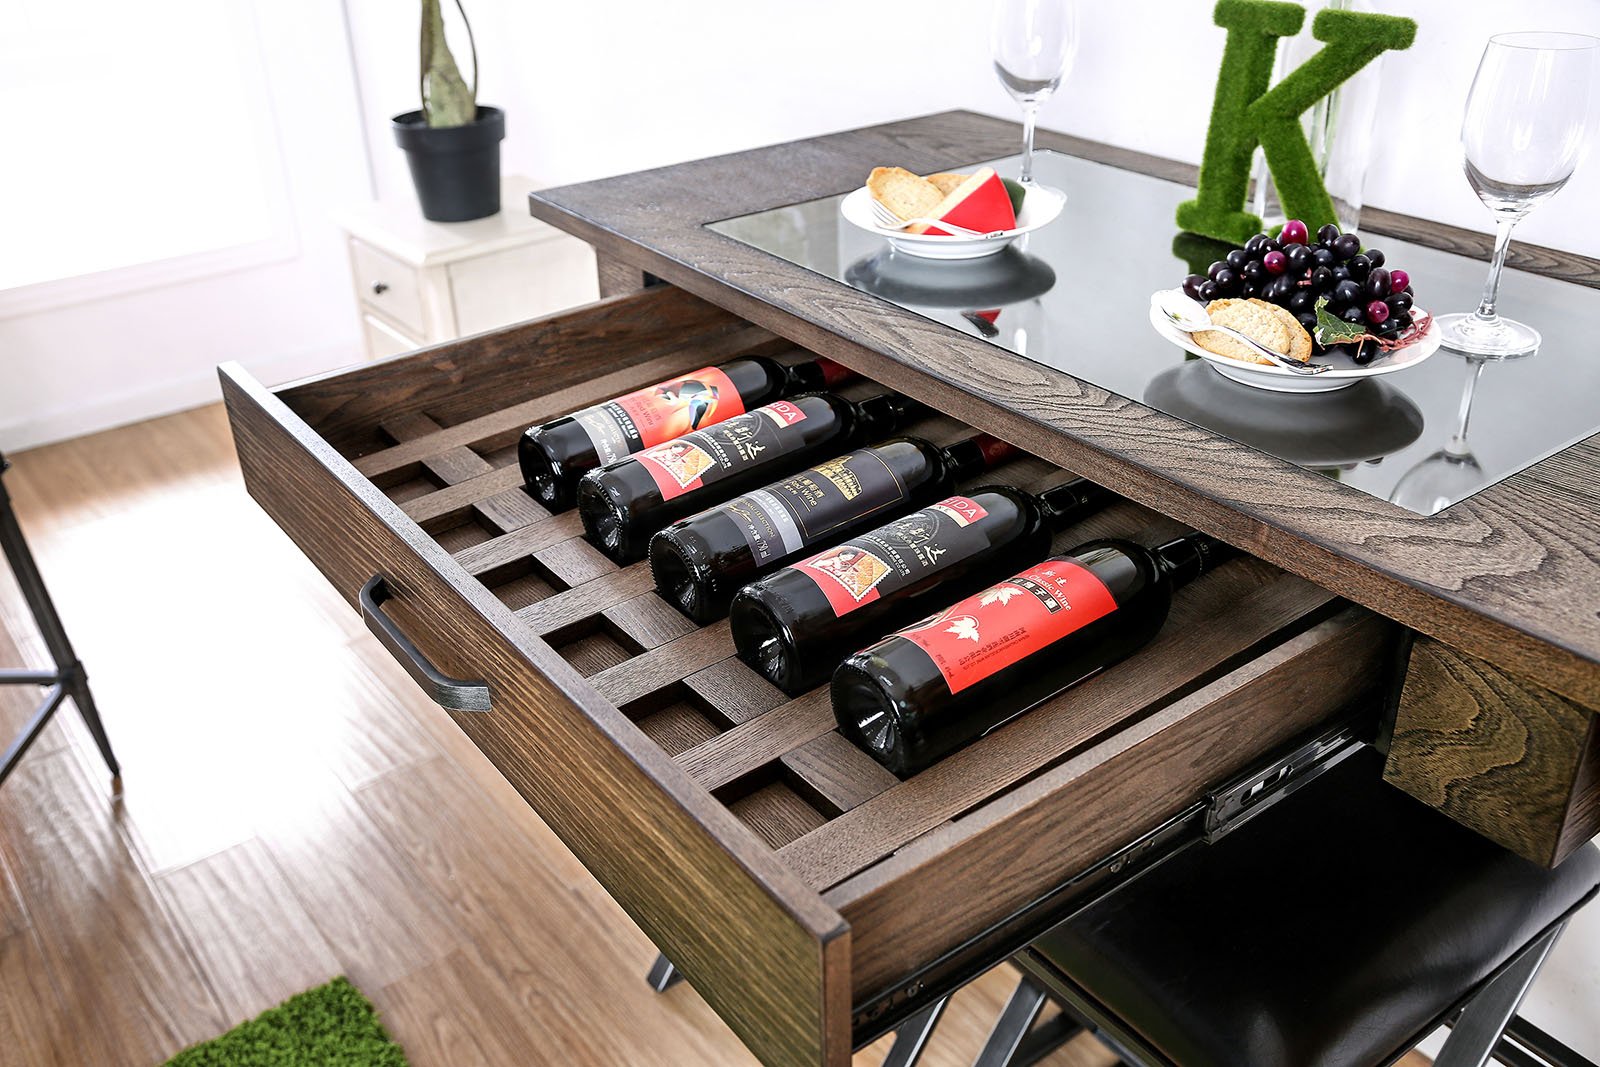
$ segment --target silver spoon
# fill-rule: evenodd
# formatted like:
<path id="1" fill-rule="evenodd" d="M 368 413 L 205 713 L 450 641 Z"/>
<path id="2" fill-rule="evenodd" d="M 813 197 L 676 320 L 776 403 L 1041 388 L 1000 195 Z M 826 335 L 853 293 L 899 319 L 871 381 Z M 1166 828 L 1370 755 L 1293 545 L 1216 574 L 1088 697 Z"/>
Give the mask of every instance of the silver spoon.
<path id="1" fill-rule="evenodd" d="M 1300 363 L 1288 359 L 1241 332 L 1212 322 L 1205 307 L 1187 296 L 1180 290 L 1165 290 L 1153 295 L 1152 302 L 1163 315 L 1177 328 L 1187 333 L 1214 331 L 1233 337 L 1263 355 L 1276 365 L 1294 373 L 1307 376 L 1321 374 L 1332 368 L 1328 364 Z"/>

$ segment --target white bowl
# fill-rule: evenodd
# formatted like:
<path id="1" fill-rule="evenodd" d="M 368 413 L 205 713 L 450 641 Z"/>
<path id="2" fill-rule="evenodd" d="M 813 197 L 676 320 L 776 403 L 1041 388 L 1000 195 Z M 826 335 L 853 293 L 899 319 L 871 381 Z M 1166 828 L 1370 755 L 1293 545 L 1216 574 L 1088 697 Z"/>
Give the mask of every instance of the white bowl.
<path id="1" fill-rule="evenodd" d="M 873 217 L 871 191 L 864 186 L 847 195 L 840 203 L 840 212 L 847 221 L 862 229 L 885 238 L 896 251 L 928 259 L 959 260 L 980 258 L 998 253 L 1017 238 L 1049 224 L 1061 214 L 1066 198 L 1062 191 L 1032 183 L 1027 190 L 1016 227 L 991 238 L 966 238 L 958 236 L 914 234 L 878 226 Z"/>
<path id="2" fill-rule="evenodd" d="M 1440 347 L 1441 333 L 1436 323 L 1430 322 L 1428 329 L 1415 342 L 1380 357 L 1363 367 L 1344 354 L 1326 354 L 1312 357 L 1317 362 L 1329 364 L 1333 369 L 1317 375 L 1301 375 L 1274 365 L 1250 364 L 1212 353 L 1198 346 L 1190 335 L 1174 326 L 1157 306 L 1153 295 L 1149 315 L 1151 325 L 1159 335 L 1187 351 L 1204 359 L 1220 374 L 1236 382 L 1259 389 L 1278 392 L 1299 393 L 1329 392 L 1349 387 L 1360 381 L 1408 369 L 1430 358 Z"/>

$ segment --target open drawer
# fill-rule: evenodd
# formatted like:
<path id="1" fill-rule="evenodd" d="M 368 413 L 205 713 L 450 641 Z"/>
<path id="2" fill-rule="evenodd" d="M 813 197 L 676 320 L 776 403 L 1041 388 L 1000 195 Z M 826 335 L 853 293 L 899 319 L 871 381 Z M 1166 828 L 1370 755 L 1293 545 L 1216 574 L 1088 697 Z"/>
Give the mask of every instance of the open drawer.
<path id="1" fill-rule="evenodd" d="M 789 701 L 735 659 L 726 622 L 698 629 L 653 594 L 645 563 L 619 569 L 584 542 L 575 513 L 550 516 L 521 491 L 514 446 L 524 426 L 744 351 L 803 358 L 792 345 L 678 289 L 662 287 L 269 392 L 231 364 L 220 373 L 247 487 L 348 600 L 380 576 L 390 598 L 375 608 L 439 674 L 465 680 L 447 701 L 471 707 L 486 686 L 489 711 L 456 710 L 456 721 L 756 1054 L 769 1064 L 843 1064 L 874 1022 L 916 994 L 924 969 L 1206 795 L 1207 789 L 1355 702 L 1372 698 L 1393 635 L 1389 624 L 1304 581 L 1247 556 L 1180 590 L 1165 631 L 1140 653 L 905 782 L 893 777 L 836 734 L 823 688 Z M 1152 543 L 1178 527 L 1144 508 L 1123 502 L 1059 536 L 1058 548 L 1095 536 L 1122 535 Z M 1028 456 L 984 477 L 1039 489 L 1068 475 Z M 942 443 L 970 431 L 942 415 L 912 428 Z"/>

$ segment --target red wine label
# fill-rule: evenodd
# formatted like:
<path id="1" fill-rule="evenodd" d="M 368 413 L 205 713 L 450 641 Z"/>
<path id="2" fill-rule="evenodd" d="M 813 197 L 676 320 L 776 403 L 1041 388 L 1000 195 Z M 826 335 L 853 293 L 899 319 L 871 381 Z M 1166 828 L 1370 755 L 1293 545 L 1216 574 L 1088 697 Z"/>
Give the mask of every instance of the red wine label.
<path id="1" fill-rule="evenodd" d="M 572 418 L 577 421 L 594 444 L 602 466 L 647 448 L 745 413 L 743 399 L 726 374 L 718 368 L 708 367 L 573 413 Z"/>
<path id="2" fill-rule="evenodd" d="M 887 597 L 937 571 L 963 561 L 989 545 L 988 535 L 972 526 L 989 513 L 971 498 L 954 496 L 793 565 L 794 569 L 812 580 L 825 596 L 837 618 L 865 604 Z"/>
<path id="3" fill-rule="evenodd" d="M 652 476 L 664 500 L 678 497 L 724 478 L 739 469 L 766 462 L 801 444 L 800 430 L 794 428 L 806 418 L 802 408 L 790 401 L 779 401 L 727 420 L 711 428 L 692 432 L 641 451 L 634 456 Z"/>
<path id="4" fill-rule="evenodd" d="M 751 549 L 756 563 L 762 565 L 796 554 L 838 528 L 899 505 L 907 499 L 908 491 L 897 475 L 874 449 L 868 449 L 845 455 L 725 504 L 722 510 L 735 522 Z"/>
<path id="5" fill-rule="evenodd" d="M 1072 560 L 1051 559 L 900 631 L 894 635 L 918 646 L 931 658 L 952 693 L 958 693 L 1116 610 L 1116 602 L 1104 584 L 1091 571 Z"/>

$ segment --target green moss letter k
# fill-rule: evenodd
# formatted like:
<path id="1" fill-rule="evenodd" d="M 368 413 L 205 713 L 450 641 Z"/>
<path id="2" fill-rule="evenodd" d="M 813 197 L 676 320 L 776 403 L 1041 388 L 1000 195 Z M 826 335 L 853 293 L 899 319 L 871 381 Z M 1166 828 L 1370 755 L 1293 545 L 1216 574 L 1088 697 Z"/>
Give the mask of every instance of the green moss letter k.
<path id="1" fill-rule="evenodd" d="M 1312 232 L 1324 223 L 1337 221 L 1334 206 L 1324 186 L 1299 120 L 1302 113 L 1386 50 L 1408 48 L 1415 38 L 1416 24 L 1412 19 L 1324 8 L 1313 21 L 1313 36 L 1325 46 L 1271 89 L 1267 88 L 1279 38 L 1296 34 L 1304 22 L 1304 11 L 1299 5 L 1271 0 L 1218 0 L 1213 20 L 1228 31 L 1195 199 L 1179 204 L 1176 221 L 1182 229 L 1238 244 L 1261 229 L 1262 219 L 1242 209 L 1248 192 L 1251 162 L 1255 147 L 1261 145 L 1287 216 L 1304 220 Z"/>

